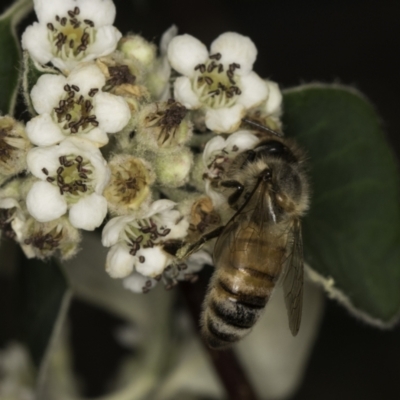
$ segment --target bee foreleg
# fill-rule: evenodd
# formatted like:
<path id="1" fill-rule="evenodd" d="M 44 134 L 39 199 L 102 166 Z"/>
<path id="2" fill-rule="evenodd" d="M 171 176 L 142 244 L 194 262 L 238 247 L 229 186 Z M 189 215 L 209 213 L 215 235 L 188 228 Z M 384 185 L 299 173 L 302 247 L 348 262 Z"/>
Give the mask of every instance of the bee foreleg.
<path id="1" fill-rule="evenodd" d="M 244 190 L 244 186 L 239 182 L 235 180 L 229 180 L 225 181 L 222 181 L 220 185 L 224 187 L 231 188 L 236 188 L 235 192 L 228 197 L 228 203 L 231 207 L 232 206 L 238 201 Z"/>
<path id="2" fill-rule="evenodd" d="M 186 244 L 177 251 L 176 256 L 180 259 L 184 259 L 188 257 L 192 254 L 198 251 L 206 242 L 219 236 L 225 227 L 226 226 L 221 226 L 204 235 L 197 241 L 193 243 L 188 243 Z"/>

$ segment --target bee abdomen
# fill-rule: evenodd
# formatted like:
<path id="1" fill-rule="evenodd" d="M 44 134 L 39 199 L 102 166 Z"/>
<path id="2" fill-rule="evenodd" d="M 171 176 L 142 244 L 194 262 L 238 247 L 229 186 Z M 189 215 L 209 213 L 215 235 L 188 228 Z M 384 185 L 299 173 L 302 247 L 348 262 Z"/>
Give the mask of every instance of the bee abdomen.
<path id="1" fill-rule="evenodd" d="M 203 313 L 202 320 L 202 330 L 204 338 L 210 347 L 218 349 L 226 347 L 238 341 L 250 332 L 259 317 L 267 302 L 269 297 L 268 295 L 262 296 L 246 293 L 231 288 L 227 283 L 220 279 L 216 278 L 216 281 L 206 298 L 206 307 Z"/>

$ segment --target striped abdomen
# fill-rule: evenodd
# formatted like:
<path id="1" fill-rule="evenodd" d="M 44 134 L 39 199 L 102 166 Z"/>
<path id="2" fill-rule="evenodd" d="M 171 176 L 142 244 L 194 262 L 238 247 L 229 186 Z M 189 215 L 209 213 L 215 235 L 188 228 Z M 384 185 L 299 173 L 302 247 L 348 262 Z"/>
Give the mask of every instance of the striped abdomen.
<path id="1" fill-rule="evenodd" d="M 235 239 L 235 246 L 230 246 L 225 243 L 218 251 L 217 268 L 212 279 L 209 290 L 204 303 L 204 309 L 202 317 L 202 333 L 209 346 L 216 349 L 228 346 L 238 341 L 250 332 L 259 317 L 269 298 L 281 271 L 284 249 L 280 240 L 272 246 L 272 241 L 259 238 L 250 238 L 246 235 Z"/>

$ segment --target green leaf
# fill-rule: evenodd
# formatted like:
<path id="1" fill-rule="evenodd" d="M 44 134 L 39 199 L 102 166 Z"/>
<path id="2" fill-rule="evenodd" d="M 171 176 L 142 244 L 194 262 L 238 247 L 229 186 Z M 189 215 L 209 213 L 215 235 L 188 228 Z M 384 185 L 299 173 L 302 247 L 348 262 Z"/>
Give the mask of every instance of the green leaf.
<path id="1" fill-rule="evenodd" d="M 0 16 L 0 115 L 13 114 L 18 87 L 21 56 L 21 52 L 19 46 L 19 41 L 16 35 L 16 24 L 21 21 L 32 8 L 32 2 L 29 0 L 19 0 L 12 5 L 8 10 Z"/>
<path id="2" fill-rule="evenodd" d="M 27 345 L 32 357 L 34 364 L 39 368 L 44 358 L 53 334 L 54 334 L 57 326 L 57 322 L 62 322 L 68 304 L 69 296 L 66 279 L 55 261 L 44 262 L 36 259 L 27 259 L 21 255 L 22 261 L 20 267 L 20 324 L 21 338 Z"/>
<path id="3" fill-rule="evenodd" d="M 382 130 L 379 118 L 367 100 L 354 90 L 338 86 L 310 85 L 287 91 L 284 95 L 284 124 L 288 137 L 295 137 L 308 153 L 309 159 L 312 191 L 310 211 L 304 219 L 303 228 L 305 259 L 317 272 L 327 278 L 333 278 L 335 287 L 349 299 L 352 306 L 374 320 L 389 323 L 398 315 L 400 307 L 400 180 L 395 158 Z"/>

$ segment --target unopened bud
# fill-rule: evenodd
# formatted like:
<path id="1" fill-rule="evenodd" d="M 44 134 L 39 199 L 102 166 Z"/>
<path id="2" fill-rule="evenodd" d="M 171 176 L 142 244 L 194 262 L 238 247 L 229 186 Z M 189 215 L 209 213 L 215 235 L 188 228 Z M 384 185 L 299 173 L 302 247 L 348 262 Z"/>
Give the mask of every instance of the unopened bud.
<path id="1" fill-rule="evenodd" d="M 156 46 L 152 43 L 149 42 L 142 37 L 138 35 L 129 35 L 124 37 L 119 41 L 118 48 L 127 58 L 135 59 L 141 62 L 145 66 L 147 67 L 153 63 L 156 57 Z"/>
<path id="2" fill-rule="evenodd" d="M 193 156 L 189 149 L 184 146 L 176 151 L 172 152 L 161 151 L 157 153 L 157 156 L 155 160 L 155 170 L 158 182 L 163 186 L 172 187 L 178 187 L 183 185 L 188 180 L 189 174 L 193 161 Z"/>

